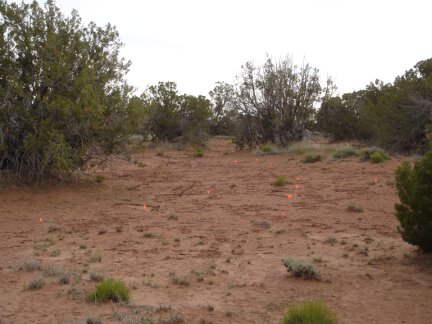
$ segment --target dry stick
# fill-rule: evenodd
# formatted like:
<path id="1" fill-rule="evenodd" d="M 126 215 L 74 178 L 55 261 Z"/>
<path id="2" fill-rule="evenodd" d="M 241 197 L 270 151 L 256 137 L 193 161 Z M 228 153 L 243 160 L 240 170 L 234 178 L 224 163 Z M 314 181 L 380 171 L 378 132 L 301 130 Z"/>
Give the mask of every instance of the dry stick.
<path id="1" fill-rule="evenodd" d="M 191 189 L 196 185 L 197 181 L 194 181 L 192 185 L 189 187 L 188 187 L 179 193 L 177 194 L 176 195 L 181 197 L 185 192 Z"/>
<path id="2" fill-rule="evenodd" d="M 162 209 L 161 208 L 159 205 L 144 204 L 132 203 L 128 203 L 118 202 L 113 204 L 116 206 L 119 205 L 127 205 L 143 207 L 145 205 L 148 207 L 158 210 Z"/>
<path id="3" fill-rule="evenodd" d="M 126 189 L 128 190 L 131 191 L 129 190 L 134 190 L 141 186 L 141 184 L 137 185 Z"/>
<path id="4" fill-rule="evenodd" d="M 156 198 L 160 196 L 180 196 L 180 197 L 187 191 L 191 189 L 196 185 L 197 181 L 194 181 L 191 186 L 188 187 L 184 189 L 179 193 L 160 193 L 155 195 Z"/>

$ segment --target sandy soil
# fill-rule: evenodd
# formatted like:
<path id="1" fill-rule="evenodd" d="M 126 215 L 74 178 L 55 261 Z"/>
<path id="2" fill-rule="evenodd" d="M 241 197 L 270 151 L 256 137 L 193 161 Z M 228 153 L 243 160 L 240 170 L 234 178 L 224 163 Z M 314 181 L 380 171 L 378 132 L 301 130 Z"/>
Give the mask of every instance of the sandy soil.
<path id="1" fill-rule="evenodd" d="M 432 323 L 432 256 L 420 253 L 413 247 L 403 242 L 399 235 L 393 206 L 397 199 L 394 186 L 394 171 L 401 161 L 398 157 L 379 165 L 352 159 L 303 164 L 297 155 L 258 156 L 249 151 L 236 152 L 234 146 L 223 139 L 212 139 L 203 158 L 192 158 L 192 150 L 167 150 L 161 156 L 151 149 L 133 156 L 131 162 L 115 160 L 101 174 L 106 178 L 100 184 L 94 180 L 71 184 L 32 187 L 1 185 L 0 192 L 0 320 L 4 323 L 84 323 L 89 316 L 99 316 L 103 322 L 146 323 L 151 319 L 158 323 L 177 323 L 181 317 L 184 323 L 277 323 L 290 305 L 307 300 L 324 300 L 337 313 L 341 323 Z M 89 277 L 96 273 L 122 280 L 131 288 L 132 302 L 129 306 L 107 303 L 94 305 L 85 301 L 85 294 L 97 285 Z M 37 259 L 45 269 L 56 265 L 74 274 L 69 284 L 61 284 L 56 277 L 44 277 L 45 284 L 41 289 L 23 290 L 24 285 L 41 273 L 19 270 L 19 265 Z M 309 262 L 321 273 L 322 280 L 304 280 L 290 276 L 280 261 L 288 256 Z M 270 184 L 280 174 L 289 180 L 288 186 L 278 189 Z M 347 210 L 350 203 L 364 211 L 357 212 Z"/>

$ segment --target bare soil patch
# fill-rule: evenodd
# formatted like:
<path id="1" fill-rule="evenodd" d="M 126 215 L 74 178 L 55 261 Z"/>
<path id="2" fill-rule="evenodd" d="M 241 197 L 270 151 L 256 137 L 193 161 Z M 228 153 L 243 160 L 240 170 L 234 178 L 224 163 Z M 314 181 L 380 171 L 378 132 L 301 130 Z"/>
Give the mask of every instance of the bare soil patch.
<path id="1" fill-rule="evenodd" d="M 115 160 L 96 181 L 52 186 L 0 186 L 0 320 L 6 323 L 82 323 L 90 316 L 99 317 L 103 323 L 127 322 L 146 323 L 151 319 L 158 323 L 254 323 L 277 323 L 290 305 L 307 300 L 324 300 L 337 313 L 341 323 L 429 323 L 432 316 L 432 257 L 403 242 L 398 232 L 394 208 L 397 198 L 394 186 L 394 171 L 403 159 L 395 158 L 379 165 L 351 158 L 304 164 L 300 155 L 290 154 L 258 156 L 249 151 L 237 151 L 226 139 L 212 139 L 200 159 L 193 156 L 194 150 L 149 150 L 133 156 L 131 162 Z M 94 304 L 85 301 L 86 294 L 94 288 L 99 275 L 124 281 L 130 287 L 132 300 L 129 306 L 110 303 Z M 321 280 L 306 280 L 290 276 L 281 260 L 286 257 L 291 257 L 311 263 L 321 273 Z M 36 290 L 23 288 L 38 276 L 43 276 L 44 285 Z M 19 267 L 36 259 L 43 270 L 27 271 Z M 70 276 L 68 283 L 60 282 L 54 270 L 60 268 Z M 272 185 L 277 176 L 284 176 L 288 183 L 280 188 Z"/>

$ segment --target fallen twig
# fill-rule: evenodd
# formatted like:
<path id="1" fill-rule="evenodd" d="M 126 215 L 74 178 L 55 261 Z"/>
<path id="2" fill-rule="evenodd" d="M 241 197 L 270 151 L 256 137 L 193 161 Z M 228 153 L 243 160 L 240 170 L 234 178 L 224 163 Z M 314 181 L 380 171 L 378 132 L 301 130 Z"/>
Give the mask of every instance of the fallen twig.
<path id="1" fill-rule="evenodd" d="M 184 189 L 179 193 L 175 194 L 176 195 L 181 197 L 185 192 L 191 189 L 196 185 L 197 181 L 194 181 L 192 185 Z"/>

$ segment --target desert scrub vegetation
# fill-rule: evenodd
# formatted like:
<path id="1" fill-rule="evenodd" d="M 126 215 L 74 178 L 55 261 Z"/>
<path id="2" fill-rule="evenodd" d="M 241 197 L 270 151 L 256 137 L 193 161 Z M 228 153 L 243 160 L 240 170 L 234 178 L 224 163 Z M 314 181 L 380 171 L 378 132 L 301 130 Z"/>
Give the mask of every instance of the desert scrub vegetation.
<path id="1" fill-rule="evenodd" d="M 98 316 L 92 315 L 86 318 L 85 324 L 102 324 L 102 321 Z"/>
<path id="2" fill-rule="evenodd" d="M 337 324 L 337 317 L 335 313 L 329 309 L 325 302 L 321 301 L 308 301 L 301 304 L 290 307 L 288 311 L 280 322 L 280 324 Z"/>
<path id="3" fill-rule="evenodd" d="M 303 142 L 299 142 L 290 145 L 287 150 L 288 153 L 292 153 L 300 155 L 302 155 L 306 153 L 315 153 L 321 151 L 322 147 L 320 144 L 316 143 Z"/>
<path id="4" fill-rule="evenodd" d="M 25 261 L 21 264 L 18 267 L 19 270 L 22 270 L 30 272 L 36 271 L 40 271 L 42 270 L 42 266 L 40 262 L 36 260 L 27 260 L 29 261 Z"/>
<path id="5" fill-rule="evenodd" d="M 288 257 L 282 260 L 283 264 L 287 269 L 287 271 L 295 277 L 300 277 L 306 279 L 314 279 L 319 280 L 320 278 L 320 273 L 313 268 L 313 266 L 303 261 L 298 260 L 290 257 Z"/>
<path id="6" fill-rule="evenodd" d="M 198 148 L 194 151 L 193 156 L 196 158 L 203 157 L 204 155 L 204 150 L 202 148 Z"/>
<path id="7" fill-rule="evenodd" d="M 363 208 L 354 204 L 353 205 L 352 203 L 348 205 L 347 210 L 347 211 L 355 213 L 359 213 L 363 212 Z"/>
<path id="8" fill-rule="evenodd" d="M 102 260 L 102 256 L 101 252 L 97 251 L 99 252 L 95 252 L 90 255 L 90 262 L 96 263 L 97 262 L 101 262 Z"/>
<path id="9" fill-rule="evenodd" d="M 90 273 L 90 280 L 93 281 L 98 282 L 102 282 L 105 278 L 106 277 L 102 274 L 98 273 Z"/>
<path id="10" fill-rule="evenodd" d="M 346 146 L 339 149 L 333 153 L 333 158 L 338 159 L 344 159 L 353 156 L 358 156 L 359 153 L 357 148 L 356 148 L 352 146 Z"/>
<path id="11" fill-rule="evenodd" d="M 80 23 L 81 19 L 75 10 L 70 17 L 64 16 L 53 0 L 41 5 L 37 2 L 16 4 L 1 1 L 3 41 L 1 56 L 2 76 L 3 81 L 0 87 L 2 102 L 0 121 L 0 171 L 19 181 L 41 180 L 50 177 L 63 178 L 72 171 L 78 169 L 95 153 L 110 154 L 125 141 L 132 129 L 137 128 L 140 112 L 132 98 L 132 87 L 128 86 L 125 76 L 130 64 L 119 55 L 122 45 L 116 28 L 109 24 L 104 27 L 99 27 L 91 22 L 87 27 Z M 31 42 L 21 41 L 32 38 Z"/>
<path id="12" fill-rule="evenodd" d="M 258 147 L 255 151 L 255 154 L 260 155 L 273 155 L 280 154 L 281 152 L 280 150 L 276 148 L 269 144 L 265 144 L 267 145 L 262 145 Z"/>
<path id="13" fill-rule="evenodd" d="M 380 163 L 390 159 L 390 156 L 383 150 L 379 148 L 373 147 L 371 148 L 364 148 L 360 150 L 359 151 L 358 155 L 359 155 L 361 161 L 370 161 L 374 163 Z"/>
<path id="14" fill-rule="evenodd" d="M 302 160 L 303 163 L 314 163 L 322 160 L 322 154 L 313 152 L 311 153 L 306 154 Z"/>
<path id="15" fill-rule="evenodd" d="M 45 283 L 43 277 L 39 275 L 40 276 L 38 276 L 34 278 L 24 285 L 24 290 L 30 290 L 39 289 L 43 287 Z"/>
<path id="16" fill-rule="evenodd" d="M 432 150 L 421 159 L 415 162 L 413 167 L 409 162 L 405 162 L 396 170 L 396 185 L 400 201 L 401 202 L 395 205 L 396 211 L 396 216 L 400 223 L 399 231 L 405 241 L 418 247 L 425 252 L 432 252 Z"/>
<path id="17" fill-rule="evenodd" d="M 99 283 L 96 287 L 94 291 L 88 293 L 87 298 L 88 302 L 101 302 L 105 301 L 122 302 L 128 303 L 130 300 L 130 293 L 128 288 L 122 281 L 118 281 L 110 278 L 108 278 Z"/>
<path id="18" fill-rule="evenodd" d="M 176 285 L 182 286 L 186 286 L 186 287 L 190 285 L 190 281 L 185 277 L 181 277 L 176 275 L 174 272 L 171 272 L 169 275 L 172 283 Z"/>
<path id="19" fill-rule="evenodd" d="M 254 226 L 264 229 L 265 229 L 267 230 L 271 228 L 271 224 L 269 222 L 265 221 L 261 221 L 251 220 L 251 224 Z"/>
<path id="20" fill-rule="evenodd" d="M 284 186 L 289 183 L 288 182 L 287 179 L 283 176 L 278 176 L 275 181 L 272 182 L 273 187 L 274 186 L 278 186 L 279 187 Z"/>

